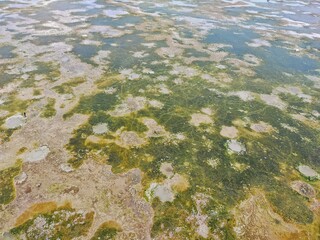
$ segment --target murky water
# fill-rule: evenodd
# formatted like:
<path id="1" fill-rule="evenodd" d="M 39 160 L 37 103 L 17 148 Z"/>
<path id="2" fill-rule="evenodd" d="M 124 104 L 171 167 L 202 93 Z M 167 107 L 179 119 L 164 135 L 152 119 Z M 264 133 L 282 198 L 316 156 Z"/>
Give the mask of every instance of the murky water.
<path id="1" fill-rule="evenodd" d="M 111 1 L 87 0 L 81 1 L 45 0 L 25 1 L 0 1 L 0 238 L 9 239 L 275 239 L 318 239 L 320 235 L 320 38 L 320 3 L 316 1 L 234 0 L 214 1 Z"/>

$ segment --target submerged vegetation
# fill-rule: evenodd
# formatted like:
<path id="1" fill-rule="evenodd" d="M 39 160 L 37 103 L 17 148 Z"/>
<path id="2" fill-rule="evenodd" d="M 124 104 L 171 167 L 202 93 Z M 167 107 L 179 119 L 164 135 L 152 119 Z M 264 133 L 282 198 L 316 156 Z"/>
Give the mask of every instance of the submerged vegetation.
<path id="1" fill-rule="evenodd" d="M 111 221 L 109 221 L 100 225 L 99 227 L 92 238 L 90 239 L 93 240 L 98 240 L 102 239 L 109 240 L 115 239 L 117 232 L 121 231 L 121 227 L 115 222 Z"/>
<path id="2" fill-rule="evenodd" d="M 15 190 L 14 182 L 14 178 L 20 173 L 21 169 L 21 165 L 22 163 L 18 161 L 14 166 L 0 171 L 0 204 L 3 205 L 9 204 L 12 200 L 13 201 L 16 195 Z"/>
<path id="3" fill-rule="evenodd" d="M 55 105 L 56 101 L 54 98 L 48 98 L 47 101 L 47 105 L 46 103 L 45 107 L 44 111 L 43 111 L 41 116 L 47 118 L 52 117 L 56 115 Z"/>

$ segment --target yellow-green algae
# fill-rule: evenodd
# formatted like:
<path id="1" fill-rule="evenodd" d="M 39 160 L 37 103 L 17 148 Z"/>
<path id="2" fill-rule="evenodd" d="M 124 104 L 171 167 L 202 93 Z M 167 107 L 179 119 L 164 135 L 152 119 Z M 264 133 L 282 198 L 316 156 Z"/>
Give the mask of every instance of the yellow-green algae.
<path id="1" fill-rule="evenodd" d="M 57 86 L 53 87 L 53 88 L 57 93 L 62 94 L 73 94 L 73 88 L 76 87 L 82 83 L 83 83 L 87 80 L 86 79 L 82 77 L 78 77 L 70 80 L 69 81 Z"/>
<path id="2" fill-rule="evenodd" d="M 14 178 L 19 174 L 21 170 L 22 163 L 23 162 L 19 161 L 13 166 L 0 171 L 0 204 L 4 204 L 4 205 L 8 204 L 12 201 L 13 201 L 16 195 L 15 191 Z"/>
<path id="3" fill-rule="evenodd" d="M 55 106 L 56 100 L 53 98 L 47 98 L 47 103 L 44 107 L 44 109 L 42 113 L 41 112 L 41 116 L 47 118 L 52 117 L 56 115 L 56 111 Z"/>
<path id="4" fill-rule="evenodd" d="M 40 213 L 34 216 L 30 219 L 10 230 L 10 234 L 17 237 L 24 235 L 28 240 L 32 240 L 36 239 L 43 240 L 50 238 L 51 239 L 56 239 L 67 240 L 82 236 L 86 236 L 92 224 L 94 216 L 94 212 L 89 212 L 85 213 L 82 211 L 78 211 L 71 207 L 69 203 L 64 206 L 62 206 L 44 213 Z M 51 210 L 51 207 L 47 208 Z"/>

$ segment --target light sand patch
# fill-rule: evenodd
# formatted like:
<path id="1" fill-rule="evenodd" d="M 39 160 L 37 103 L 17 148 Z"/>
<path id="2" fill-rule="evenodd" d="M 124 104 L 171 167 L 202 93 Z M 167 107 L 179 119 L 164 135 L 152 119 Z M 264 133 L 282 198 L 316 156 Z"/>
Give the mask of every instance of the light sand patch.
<path id="1" fill-rule="evenodd" d="M 170 202 L 174 201 L 175 195 L 177 193 L 186 191 L 189 187 L 189 183 L 187 178 L 179 174 L 178 173 L 174 174 L 174 170 L 171 163 L 165 162 L 161 164 L 160 168 L 160 172 L 164 174 L 167 178 L 162 182 L 164 183 L 151 183 L 149 188 L 146 190 L 145 194 L 149 200 L 150 202 L 153 198 L 158 197 L 161 202 Z"/>
<path id="2" fill-rule="evenodd" d="M 86 39 L 84 39 L 81 43 L 81 44 L 88 45 L 93 45 L 98 46 L 102 45 L 102 42 L 94 40 Z"/>
<path id="3" fill-rule="evenodd" d="M 309 184 L 301 181 L 293 181 L 291 184 L 292 189 L 293 189 L 299 193 L 301 195 L 310 198 L 314 198 L 316 196 L 316 192 L 314 188 Z"/>
<path id="4" fill-rule="evenodd" d="M 108 60 L 111 52 L 107 50 L 100 50 L 97 54 L 96 56 L 92 57 L 92 62 L 93 60 L 96 64 L 100 65 L 101 64 L 105 64 L 109 63 Z"/>
<path id="5" fill-rule="evenodd" d="M 71 165 L 67 163 L 62 163 L 64 164 L 60 164 L 59 169 L 60 167 L 61 171 L 68 173 L 72 172 L 73 171 L 75 170 L 71 167 Z"/>
<path id="6" fill-rule="evenodd" d="M 17 115 L 14 115 L 10 117 L 5 120 L 4 127 L 8 129 L 16 129 L 23 126 L 26 122 L 26 118 L 20 114 L 15 114 Z"/>
<path id="7" fill-rule="evenodd" d="M 279 124 L 284 128 L 292 132 L 293 132 L 297 133 L 298 131 L 298 129 L 287 124 L 283 123 Z"/>
<path id="8" fill-rule="evenodd" d="M 281 110 L 285 110 L 287 106 L 288 105 L 284 102 L 276 95 L 265 94 L 261 94 L 260 96 L 261 100 L 267 104 L 268 105 L 276 107 L 280 109 Z"/>
<path id="9" fill-rule="evenodd" d="M 272 126 L 262 121 L 261 121 L 258 123 L 251 124 L 250 128 L 254 131 L 257 132 L 261 133 L 265 133 L 270 132 L 274 130 Z"/>
<path id="10" fill-rule="evenodd" d="M 4 118 L 8 116 L 10 113 L 9 111 L 5 110 L 0 110 L 0 118 Z"/>
<path id="11" fill-rule="evenodd" d="M 167 95 L 172 93 L 172 92 L 168 87 L 166 84 L 162 83 L 160 84 L 158 84 L 154 86 L 150 85 L 147 86 L 147 91 L 151 93 L 154 93 Z"/>
<path id="12" fill-rule="evenodd" d="M 111 95 L 117 92 L 117 89 L 113 87 L 110 87 L 106 89 L 105 90 L 104 92 L 109 95 Z"/>
<path id="13" fill-rule="evenodd" d="M 160 172 L 166 176 L 167 178 L 171 178 L 174 174 L 172 164 L 173 163 L 163 162 L 160 167 Z"/>
<path id="14" fill-rule="evenodd" d="M 188 122 L 192 125 L 198 127 L 203 124 L 207 124 L 205 125 L 212 124 L 213 122 L 213 120 L 208 115 L 200 113 L 195 113 L 191 115 L 191 120 Z"/>
<path id="15" fill-rule="evenodd" d="M 232 164 L 231 162 L 231 167 L 235 170 L 239 172 L 242 172 L 250 168 L 250 166 L 246 164 L 237 162 L 233 162 Z"/>
<path id="16" fill-rule="evenodd" d="M 317 118 L 320 117 L 320 113 L 316 110 L 313 110 L 311 113 L 313 116 Z"/>
<path id="17" fill-rule="evenodd" d="M 187 77 L 191 77 L 195 76 L 199 74 L 197 70 L 191 67 L 183 66 L 175 64 L 173 67 L 173 68 L 169 73 L 173 75 L 183 75 Z"/>
<path id="18" fill-rule="evenodd" d="M 108 132 L 109 132 L 109 128 L 107 123 L 100 123 L 98 124 L 93 126 L 92 129 L 94 133 L 95 134 L 99 135 L 104 134 Z"/>
<path id="19" fill-rule="evenodd" d="M 211 116 L 212 114 L 213 116 L 213 112 L 211 108 L 202 108 L 201 111 L 203 113 Z"/>
<path id="20" fill-rule="evenodd" d="M 32 162 L 30 163 L 38 162 L 43 160 L 47 157 L 50 152 L 50 150 L 48 146 L 42 146 L 38 148 L 24 154 L 22 154 L 22 159 L 26 162 Z"/>
<path id="21" fill-rule="evenodd" d="M 152 69 L 148 68 L 143 67 L 145 68 L 142 69 L 142 73 L 147 74 L 154 74 L 155 73 Z"/>
<path id="22" fill-rule="evenodd" d="M 149 54 L 144 51 L 137 51 L 139 52 L 134 52 L 132 56 L 136 58 L 143 58 L 149 55 Z"/>
<path id="23" fill-rule="evenodd" d="M 129 80 L 136 80 L 140 78 L 140 74 L 134 72 L 133 69 L 124 69 L 120 71 L 120 74 L 125 78 Z"/>
<path id="24" fill-rule="evenodd" d="M 202 74 L 201 77 L 203 79 L 210 83 L 217 83 L 217 79 L 211 75 L 207 74 Z"/>
<path id="25" fill-rule="evenodd" d="M 155 52 L 160 56 L 164 58 L 173 58 L 177 56 L 181 56 L 183 53 L 183 49 L 176 47 L 163 47 L 161 48 L 157 48 Z"/>
<path id="26" fill-rule="evenodd" d="M 210 198 L 206 195 L 201 193 L 197 193 L 196 195 L 192 197 L 193 201 L 195 202 L 196 208 L 193 212 L 187 219 L 188 222 L 194 223 L 193 225 L 197 226 L 196 227 L 196 233 L 203 238 L 208 238 L 210 233 L 210 230 L 208 226 L 208 220 L 209 216 L 206 214 L 204 214 L 202 209 L 206 206 Z"/>
<path id="27" fill-rule="evenodd" d="M 272 93 L 276 95 L 277 94 L 283 93 L 286 94 L 290 94 L 296 96 L 300 98 L 305 102 L 310 103 L 312 102 L 312 96 L 308 95 L 309 94 L 304 94 L 301 89 L 301 88 L 294 86 L 286 86 L 284 87 L 278 87 L 273 90 Z"/>
<path id="28" fill-rule="evenodd" d="M 247 62 L 252 66 L 259 66 L 261 64 L 262 60 L 251 54 L 245 54 L 243 58 L 246 62 Z"/>
<path id="29" fill-rule="evenodd" d="M 157 100 L 151 100 L 148 102 L 151 107 L 161 109 L 163 108 L 164 104 Z"/>
<path id="30" fill-rule="evenodd" d="M 161 202 L 173 202 L 175 197 L 176 192 L 181 192 L 186 191 L 189 187 L 189 183 L 187 179 L 183 176 L 179 174 L 174 174 L 171 178 L 167 178 L 163 183 L 151 183 L 149 188 L 147 189 L 145 193 L 149 201 L 156 197 L 158 197 Z"/>
<path id="31" fill-rule="evenodd" d="M 182 85 L 184 82 L 185 81 L 180 78 L 177 78 L 172 81 L 177 85 Z"/>
<path id="32" fill-rule="evenodd" d="M 129 149 L 130 148 L 140 147 L 146 144 L 147 143 L 145 139 L 139 136 L 136 132 L 130 131 L 124 131 L 118 130 L 115 134 L 119 136 L 118 137 L 114 142 L 121 147 Z"/>
<path id="33" fill-rule="evenodd" d="M 172 188 L 175 192 L 182 192 L 186 191 L 189 187 L 190 186 L 188 181 L 187 178 L 179 174 L 174 174 L 174 175 L 169 181 Z"/>
<path id="34" fill-rule="evenodd" d="M 216 158 L 215 159 L 211 158 L 212 159 L 209 159 L 205 162 L 214 169 L 216 169 L 220 163 L 220 160 Z"/>
<path id="35" fill-rule="evenodd" d="M 151 183 L 151 184 L 148 190 L 146 190 L 151 192 L 150 198 L 153 198 L 158 197 L 161 202 L 173 202 L 174 198 L 174 194 L 172 191 L 171 186 L 166 185 L 162 185 L 155 183 Z M 147 196 L 149 195 L 146 192 Z"/>
<path id="36" fill-rule="evenodd" d="M 130 14 L 126 11 L 120 8 L 118 9 L 110 9 L 104 10 L 104 14 L 108 17 L 113 18 L 119 18 L 125 15 L 126 15 Z"/>
<path id="37" fill-rule="evenodd" d="M 108 141 L 102 137 L 100 136 L 93 135 L 89 135 L 86 139 L 85 141 L 85 145 L 96 144 L 101 144 L 99 145 L 105 144 L 109 144 L 107 143 L 111 142 L 113 141 Z"/>
<path id="38" fill-rule="evenodd" d="M 314 87 L 316 88 L 320 88 L 320 77 L 319 76 L 307 75 L 306 77 L 314 83 Z"/>
<path id="39" fill-rule="evenodd" d="M 313 169 L 310 167 L 306 165 L 299 165 L 297 169 L 300 173 L 300 174 L 309 179 L 312 180 L 320 179 L 320 175 Z"/>
<path id="40" fill-rule="evenodd" d="M 243 143 L 237 141 L 237 140 L 232 139 L 227 141 L 227 145 L 229 152 L 233 153 L 240 154 L 244 153 L 246 150 L 246 149 Z"/>
<path id="41" fill-rule="evenodd" d="M 134 97 L 130 95 L 120 104 L 121 105 L 116 106 L 114 110 L 110 112 L 110 115 L 117 117 L 119 117 L 127 115 L 134 112 L 137 112 L 145 108 L 147 102 L 146 98 L 142 97 Z"/>
<path id="42" fill-rule="evenodd" d="M 218 73 L 216 76 L 217 80 L 222 83 L 231 83 L 233 80 L 231 76 L 229 74 L 225 73 Z"/>
<path id="43" fill-rule="evenodd" d="M 28 176 L 25 172 L 22 172 L 21 174 L 16 177 L 15 176 L 15 180 L 14 178 L 16 184 L 22 184 L 27 180 Z"/>
<path id="44" fill-rule="evenodd" d="M 165 128 L 157 123 L 154 119 L 148 118 L 143 118 L 142 120 L 143 124 L 147 126 L 148 130 L 145 134 L 148 138 L 155 137 L 161 137 L 168 136 L 169 134 L 165 129 Z"/>
<path id="45" fill-rule="evenodd" d="M 148 48 L 152 48 L 156 46 L 156 43 L 141 43 L 142 46 L 144 46 Z"/>
<path id="46" fill-rule="evenodd" d="M 235 218 L 235 224 L 234 231 L 239 239 L 248 240 L 255 239 L 274 240 L 287 239 L 299 239 L 298 235 L 300 231 L 297 227 L 292 224 L 288 223 L 283 220 L 281 216 L 274 212 L 272 208 L 266 199 L 263 193 L 258 193 L 254 195 L 251 195 L 248 199 L 241 202 L 233 211 Z M 294 234 L 298 234 L 297 235 L 293 238 Z"/>
<path id="47" fill-rule="evenodd" d="M 220 132 L 220 135 L 224 137 L 234 139 L 232 138 L 237 138 L 238 134 L 238 130 L 233 126 L 222 126 L 222 128 Z"/>
<path id="48" fill-rule="evenodd" d="M 292 118 L 302 122 L 310 127 L 315 129 L 319 129 L 320 127 L 320 122 L 317 120 L 311 117 L 307 117 L 305 113 L 301 113 L 299 114 L 291 114 Z"/>
<path id="49" fill-rule="evenodd" d="M 235 96 L 239 97 L 242 101 L 250 101 L 254 100 L 254 97 L 252 92 L 246 91 L 239 91 L 235 92 L 230 92 L 229 91 L 228 96 Z"/>
<path id="50" fill-rule="evenodd" d="M 246 44 L 249 46 L 254 48 L 263 47 L 270 47 L 271 45 L 271 43 L 266 40 L 262 39 L 252 39 L 252 41 Z"/>
<path id="51" fill-rule="evenodd" d="M 186 139 L 186 136 L 182 133 L 181 132 L 179 133 L 173 134 L 173 133 L 166 135 L 164 140 L 163 144 L 168 145 L 176 145 L 176 146 L 180 144 L 180 143 Z"/>
<path id="52" fill-rule="evenodd" d="M 167 81 L 169 79 L 168 76 L 161 75 L 157 77 L 156 76 L 156 81 L 163 82 Z"/>

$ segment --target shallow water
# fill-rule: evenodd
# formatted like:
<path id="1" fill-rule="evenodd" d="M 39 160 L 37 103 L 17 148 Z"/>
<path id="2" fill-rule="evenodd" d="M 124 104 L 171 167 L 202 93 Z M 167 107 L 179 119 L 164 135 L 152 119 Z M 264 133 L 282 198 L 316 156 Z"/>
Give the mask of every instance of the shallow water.
<path id="1" fill-rule="evenodd" d="M 32 1 L 0 1 L 0 238 L 49 239 L 305 239 L 318 239 L 320 235 L 320 44 L 320 4 L 315 1 L 236 1 L 232 0 L 218 1 L 113 1 L 87 0 L 81 1 L 36 0 Z"/>

